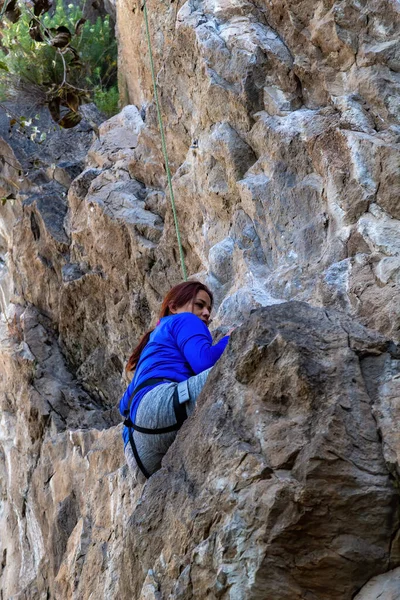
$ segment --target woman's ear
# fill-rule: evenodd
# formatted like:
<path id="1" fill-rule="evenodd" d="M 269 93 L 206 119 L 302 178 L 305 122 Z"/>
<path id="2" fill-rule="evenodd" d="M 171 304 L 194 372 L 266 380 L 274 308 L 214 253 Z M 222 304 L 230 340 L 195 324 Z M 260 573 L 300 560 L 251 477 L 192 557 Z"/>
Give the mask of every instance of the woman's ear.
<path id="1" fill-rule="evenodd" d="M 172 303 L 168 305 L 169 310 L 170 314 L 176 314 L 176 306 Z"/>

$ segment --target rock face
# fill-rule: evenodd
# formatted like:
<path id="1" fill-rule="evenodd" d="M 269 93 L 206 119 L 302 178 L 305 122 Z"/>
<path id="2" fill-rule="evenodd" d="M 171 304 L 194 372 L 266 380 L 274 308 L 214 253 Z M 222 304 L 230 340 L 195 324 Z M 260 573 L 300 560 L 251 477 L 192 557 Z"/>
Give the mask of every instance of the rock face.
<path id="1" fill-rule="evenodd" d="M 391 542 L 399 526 L 396 514 L 398 498 L 382 452 L 380 426 L 368 390 L 385 362 L 398 370 L 400 362 L 393 358 L 388 343 L 336 313 L 313 309 L 302 303 L 293 302 L 256 311 L 245 326 L 235 333 L 227 353 L 213 371 L 202 394 L 196 417 L 187 422 L 159 472 L 148 483 L 140 505 L 133 513 L 125 542 L 124 563 L 129 574 L 123 595 L 141 598 L 258 598 L 343 600 L 352 597 L 369 576 L 386 569 L 398 551 Z M 145 596 L 146 585 L 152 585 L 159 595 Z M 144 580 L 147 569 L 151 570 L 153 580 Z"/>
<path id="2" fill-rule="evenodd" d="M 386 575 L 382 575 L 372 579 L 355 598 L 355 600 L 395 600 L 399 597 L 400 581 L 400 568 L 398 568 Z"/>
<path id="3" fill-rule="evenodd" d="M 116 436 L 112 428 L 100 438 L 98 430 L 108 428 L 113 421 L 110 414 L 100 409 L 69 373 L 49 322 L 34 309 L 28 308 L 21 314 L 17 315 L 8 327 L 2 327 L 1 371 L 1 460 L 0 465 L 1 515 L 1 587 L 4 598 L 12 598 L 20 592 L 24 598 L 41 598 L 51 592 L 72 532 L 77 525 L 81 525 L 83 517 L 75 494 L 92 467 L 95 471 L 107 471 L 113 459 L 122 462 L 115 443 L 113 453 L 103 452 L 101 461 L 108 460 L 108 467 L 94 466 L 97 446 Z M 85 522 L 85 536 L 94 519 L 92 515 Z M 91 451 L 90 459 L 85 455 L 89 443 Z M 106 515 L 103 511 L 102 518 L 105 524 Z"/>
<path id="4" fill-rule="evenodd" d="M 67 372 L 47 323 L 29 308 L 21 316 L 22 330 L 2 353 L 2 368 L 10 377 L 2 381 L 2 428 L 2 448 L 8 460 L 3 463 L 2 488 L 7 509 L 2 520 L 2 588 L 7 599 L 20 591 L 23 598 L 193 598 L 350 599 L 369 578 L 399 564 L 398 514 L 399 500 L 394 484 L 398 475 L 388 467 L 385 449 L 386 434 L 381 415 L 382 391 L 388 383 L 400 387 L 398 349 L 385 338 L 358 325 L 344 315 L 294 302 L 257 310 L 234 335 L 227 352 L 215 368 L 199 400 L 198 411 L 185 424 L 165 460 L 163 468 L 144 487 L 133 487 L 122 455 L 120 427 L 107 429 L 106 414 L 93 404 Z M 370 389 L 378 390 L 372 400 Z"/>
<path id="5" fill-rule="evenodd" d="M 253 3 L 226 1 L 216 3 L 207 1 L 165 4 L 149 0 L 148 6 L 159 88 L 176 191 L 178 211 L 189 265 L 206 273 L 225 301 L 220 310 L 221 319 L 247 317 L 249 306 L 270 304 L 275 299 L 297 299 L 335 307 L 358 316 L 363 323 L 399 338 L 399 185 L 400 161 L 399 62 L 400 16 L 398 2 L 381 0 L 367 2 L 295 0 Z M 154 162 L 161 163 L 142 12 L 124 0 L 119 0 L 117 13 L 122 81 L 128 101 L 141 107 L 147 121 L 129 170 L 143 181 L 165 188 L 163 168 L 154 169 Z M 142 157 L 151 162 L 150 174 L 142 165 Z"/>
<path id="6" fill-rule="evenodd" d="M 117 0 L 116 7 L 120 54 L 121 92 L 129 104 L 94 135 L 87 123 L 68 133 L 64 151 L 55 137 L 42 147 L 43 160 L 28 166 L 30 149 L 7 137 L 0 141 L 0 193 L 9 200 L 1 207 L 0 250 L 1 319 L 0 366 L 0 599 L 68 599 L 113 598 L 147 600 L 352 600 L 395 599 L 400 553 L 398 485 L 400 480 L 400 368 L 399 331 L 400 236 L 399 7 L 395 1 L 341 2 L 224 2 L 148 3 L 155 62 L 187 270 L 210 285 L 216 298 L 216 334 L 239 324 L 225 354 L 210 376 L 194 416 L 186 422 L 159 471 L 144 487 L 133 485 L 124 461 L 117 401 L 125 387 L 124 364 L 140 335 L 154 322 L 164 293 L 181 279 L 173 220 L 168 201 L 141 7 Z"/>

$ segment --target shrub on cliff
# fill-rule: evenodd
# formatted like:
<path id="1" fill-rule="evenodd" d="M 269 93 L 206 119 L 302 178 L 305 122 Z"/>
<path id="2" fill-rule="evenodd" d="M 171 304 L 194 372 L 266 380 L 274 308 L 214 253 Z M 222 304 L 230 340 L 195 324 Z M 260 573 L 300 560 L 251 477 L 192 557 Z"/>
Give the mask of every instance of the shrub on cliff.
<path id="1" fill-rule="evenodd" d="M 116 82 L 117 66 L 117 47 L 108 16 L 91 23 L 83 19 L 80 7 L 70 4 L 66 5 L 58 0 L 50 15 L 50 5 L 47 0 L 35 0 L 33 6 L 14 0 L 0 0 L 0 13 L 2 17 L 0 27 L 0 95 L 1 99 L 17 99 L 22 96 L 36 106 L 47 105 L 54 121 L 63 127 L 72 127 L 80 122 L 79 105 L 94 100 L 100 109 L 108 116 L 118 111 L 118 95 Z M 4 21 L 3 14 L 7 17 Z"/>

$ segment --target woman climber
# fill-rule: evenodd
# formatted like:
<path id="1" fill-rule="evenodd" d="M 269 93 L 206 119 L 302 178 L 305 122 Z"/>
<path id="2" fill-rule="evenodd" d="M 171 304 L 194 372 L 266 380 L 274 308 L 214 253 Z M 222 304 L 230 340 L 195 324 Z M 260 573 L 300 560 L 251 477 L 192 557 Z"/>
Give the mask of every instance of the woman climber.
<path id="1" fill-rule="evenodd" d="M 208 326 L 213 300 L 212 292 L 203 284 L 197 281 L 189 281 L 173 287 L 164 298 L 156 327 L 145 334 L 133 352 L 127 364 L 126 370 L 136 372 L 120 402 L 120 412 L 125 418 L 123 434 L 126 460 L 131 471 L 137 479 L 141 479 L 140 472 L 147 478 L 161 467 L 161 460 L 176 437 L 177 431 L 187 417 L 191 415 L 195 406 L 196 400 L 204 385 L 211 368 L 221 356 L 229 340 L 229 335 L 222 338 L 217 344 L 213 345 Z"/>

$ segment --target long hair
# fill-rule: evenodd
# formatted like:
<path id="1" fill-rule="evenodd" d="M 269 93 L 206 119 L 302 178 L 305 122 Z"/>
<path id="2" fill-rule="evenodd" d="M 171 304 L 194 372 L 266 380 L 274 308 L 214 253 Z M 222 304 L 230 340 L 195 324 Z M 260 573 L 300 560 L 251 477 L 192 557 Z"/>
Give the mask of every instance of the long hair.
<path id="1" fill-rule="evenodd" d="M 175 286 L 168 292 L 163 301 L 159 315 L 159 319 L 172 314 L 170 310 L 170 305 L 174 308 L 179 308 L 191 301 L 193 302 L 198 292 L 203 290 L 209 295 L 211 302 L 211 306 L 213 303 L 213 297 L 212 293 L 207 286 L 198 281 L 188 281 Z M 154 329 L 154 328 L 145 333 L 140 340 L 129 359 L 126 367 L 126 371 L 134 371 L 140 358 L 140 355 L 149 340 L 150 335 Z"/>

